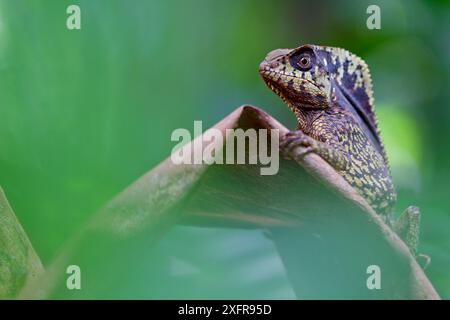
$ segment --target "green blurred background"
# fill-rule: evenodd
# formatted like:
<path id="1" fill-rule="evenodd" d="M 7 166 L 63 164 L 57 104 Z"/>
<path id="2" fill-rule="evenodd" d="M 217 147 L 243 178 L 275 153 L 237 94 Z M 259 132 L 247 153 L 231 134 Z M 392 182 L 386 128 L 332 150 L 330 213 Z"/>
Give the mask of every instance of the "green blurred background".
<path id="1" fill-rule="evenodd" d="M 450 171 L 450 89 L 450 3 L 446 1 L 267 1 L 247 0 L 225 1 L 197 0 L 192 1 L 172 0 L 98 0 L 74 1 L 2 0 L 0 7 L 0 183 L 44 264 L 48 264 L 62 246 L 99 207 L 145 172 L 167 157 L 174 145 L 170 140 L 171 131 L 180 127 L 192 129 L 194 120 L 203 120 L 205 128 L 215 123 L 240 105 L 248 103 L 261 107 L 291 128 L 295 120 L 286 106 L 264 86 L 257 72 L 258 64 L 270 50 L 310 43 L 343 47 L 363 57 L 371 68 L 378 116 L 399 194 L 398 213 L 411 203 L 420 206 L 423 214 L 420 251 L 430 255 L 433 263 L 426 272 L 443 298 L 450 298 L 450 207 L 448 202 Z M 171 231 L 157 250 L 161 257 L 169 249 L 174 254 L 159 269 L 172 268 L 177 276 L 189 275 L 198 286 L 209 285 L 212 290 L 236 292 L 235 298 L 294 297 L 279 260 L 274 258 L 273 248 L 258 231 L 218 230 L 179 227 Z M 70 3 L 81 6 L 81 30 L 66 30 L 66 8 Z M 378 4 L 381 9 L 381 30 L 368 30 L 366 9 L 369 4 Z M 189 238 L 196 246 L 187 258 L 177 244 Z M 159 298 L 176 295 L 176 285 L 168 282 Z M 262 285 L 271 289 L 272 295 L 261 294 Z M 227 287 L 221 286 L 217 278 L 222 278 Z M 223 255 L 215 255 L 219 246 Z"/>

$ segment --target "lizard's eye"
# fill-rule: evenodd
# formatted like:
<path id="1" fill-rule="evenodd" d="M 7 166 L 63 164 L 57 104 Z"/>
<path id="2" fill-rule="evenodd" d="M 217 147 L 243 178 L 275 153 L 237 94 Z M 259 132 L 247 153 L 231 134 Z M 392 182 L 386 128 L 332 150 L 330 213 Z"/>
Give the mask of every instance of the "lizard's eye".
<path id="1" fill-rule="evenodd" d="M 308 71 L 313 66 L 315 58 L 314 53 L 309 48 L 308 50 L 304 50 L 297 53 L 292 56 L 290 61 L 292 66 L 297 69 L 303 71 Z"/>

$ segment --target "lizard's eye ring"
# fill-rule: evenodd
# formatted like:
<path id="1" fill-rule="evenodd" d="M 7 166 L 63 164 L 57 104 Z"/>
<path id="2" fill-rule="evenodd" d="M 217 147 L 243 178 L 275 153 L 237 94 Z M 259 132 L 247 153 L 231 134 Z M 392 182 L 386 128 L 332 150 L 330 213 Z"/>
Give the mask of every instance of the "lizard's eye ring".
<path id="1" fill-rule="evenodd" d="M 311 50 L 307 49 L 309 50 L 304 50 L 297 53 L 292 56 L 290 61 L 292 66 L 296 69 L 303 71 L 307 71 L 311 69 L 314 64 L 315 58 L 314 54 Z"/>

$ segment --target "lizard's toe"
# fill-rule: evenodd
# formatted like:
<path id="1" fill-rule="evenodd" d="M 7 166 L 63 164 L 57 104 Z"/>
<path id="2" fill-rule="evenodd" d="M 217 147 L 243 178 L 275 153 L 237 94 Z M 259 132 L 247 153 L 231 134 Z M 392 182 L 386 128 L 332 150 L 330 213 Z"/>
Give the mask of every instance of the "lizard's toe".
<path id="1" fill-rule="evenodd" d="M 292 151 L 292 158 L 295 160 L 301 160 L 303 157 L 309 153 L 314 152 L 314 151 L 313 147 L 309 146 L 305 147 L 299 146 Z"/>
<path id="2" fill-rule="evenodd" d="M 421 265 L 424 270 L 430 265 L 431 261 L 431 260 L 430 256 L 423 254 L 418 254 L 417 256 L 417 260 L 421 259 L 420 260 L 422 261 L 418 261 L 420 265 Z"/>
<path id="3" fill-rule="evenodd" d="M 288 133 L 281 139 L 280 146 L 280 151 L 283 157 L 287 159 L 292 159 L 297 160 L 301 158 L 308 153 L 313 151 L 311 139 L 310 137 L 306 135 L 301 131 L 293 131 Z"/>

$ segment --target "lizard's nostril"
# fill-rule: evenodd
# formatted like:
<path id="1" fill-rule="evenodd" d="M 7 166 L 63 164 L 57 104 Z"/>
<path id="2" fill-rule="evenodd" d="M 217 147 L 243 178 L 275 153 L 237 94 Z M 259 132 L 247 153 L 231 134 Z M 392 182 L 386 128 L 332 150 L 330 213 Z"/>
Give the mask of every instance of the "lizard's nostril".
<path id="1" fill-rule="evenodd" d="M 273 61 L 269 63 L 270 68 L 276 69 L 274 68 L 276 68 L 281 64 L 277 61 Z"/>
<path id="2" fill-rule="evenodd" d="M 270 61 L 264 60 L 264 62 L 263 60 L 259 66 L 259 70 L 260 72 L 265 71 L 268 69 L 273 69 L 277 68 L 280 64 L 279 62 L 275 61 Z"/>

